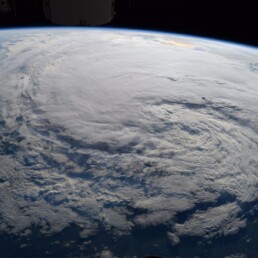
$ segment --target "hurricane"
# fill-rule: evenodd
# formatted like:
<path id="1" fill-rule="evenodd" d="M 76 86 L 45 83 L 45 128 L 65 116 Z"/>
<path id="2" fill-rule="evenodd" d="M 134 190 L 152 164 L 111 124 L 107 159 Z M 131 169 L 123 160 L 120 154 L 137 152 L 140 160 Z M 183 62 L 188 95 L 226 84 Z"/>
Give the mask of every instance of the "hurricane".
<path id="1" fill-rule="evenodd" d="M 37 233 L 38 238 L 51 239 L 59 234 L 76 234 L 76 241 L 70 237 L 68 249 L 73 246 L 82 253 L 69 252 L 61 257 L 141 257 L 144 248 L 171 257 L 187 245 L 188 238 L 198 239 L 199 243 L 212 243 L 224 238 L 235 237 L 248 231 L 257 213 L 258 189 L 258 96 L 257 49 L 228 43 L 180 35 L 139 31 L 104 29 L 29 29 L 2 31 L 0 40 L 0 233 L 6 236 L 16 236 L 20 238 L 30 238 Z M 240 255 L 231 257 L 242 257 L 242 252 L 229 248 L 225 255 Z M 59 257 L 52 248 L 48 253 L 49 257 Z M 182 257 L 193 257 L 188 253 L 181 253 Z M 76 228 L 76 233 L 70 233 L 71 228 Z M 142 244 L 137 251 L 139 238 Z M 125 241 L 129 247 L 124 251 Z"/>

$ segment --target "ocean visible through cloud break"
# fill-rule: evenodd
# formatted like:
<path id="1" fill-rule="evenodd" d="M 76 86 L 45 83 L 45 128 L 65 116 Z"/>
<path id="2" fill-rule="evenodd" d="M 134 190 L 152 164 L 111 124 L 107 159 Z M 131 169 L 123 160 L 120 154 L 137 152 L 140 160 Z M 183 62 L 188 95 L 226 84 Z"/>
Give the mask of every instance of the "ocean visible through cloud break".
<path id="1" fill-rule="evenodd" d="M 34 29 L 0 30 L 0 256 L 6 258 L 55 257 L 99 257 L 103 258 L 120 257 L 143 257 L 147 255 L 158 255 L 166 257 L 223 257 L 232 258 L 257 257 L 258 217 L 258 49 L 230 43 L 181 35 L 142 31 L 109 29 Z"/>

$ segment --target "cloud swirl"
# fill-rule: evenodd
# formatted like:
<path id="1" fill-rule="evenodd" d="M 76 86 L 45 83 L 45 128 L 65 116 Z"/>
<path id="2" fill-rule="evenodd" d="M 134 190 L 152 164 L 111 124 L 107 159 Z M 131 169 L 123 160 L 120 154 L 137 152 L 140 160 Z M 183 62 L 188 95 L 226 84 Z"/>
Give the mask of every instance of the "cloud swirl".
<path id="1" fill-rule="evenodd" d="M 87 238 L 96 234 L 102 228 L 118 237 L 130 235 L 133 229 L 166 224 L 168 238 L 175 246 L 183 236 L 200 236 L 206 238 L 222 235 L 234 234 L 247 225 L 244 204 L 258 201 L 258 128 L 257 101 L 258 95 L 256 66 L 257 50 L 198 39 L 157 34 L 150 35 L 140 32 L 127 32 L 107 30 L 65 31 L 45 31 L 37 32 L 29 30 L 17 33 L 5 32 L 1 44 L 6 50 L 5 57 L 1 57 L 0 88 L 0 140 L 0 231 L 15 234 L 29 234 L 33 225 L 40 226 L 42 234 L 51 235 L 64 229 L 74 223 L 80 228 L 81 238 Z M 184 213 L 188 214 L 185 218 L 179 217 Z M 163 44 L 168 41 L 174 44 Z M 103 251 L 106 255 L 111 251 Z"/>

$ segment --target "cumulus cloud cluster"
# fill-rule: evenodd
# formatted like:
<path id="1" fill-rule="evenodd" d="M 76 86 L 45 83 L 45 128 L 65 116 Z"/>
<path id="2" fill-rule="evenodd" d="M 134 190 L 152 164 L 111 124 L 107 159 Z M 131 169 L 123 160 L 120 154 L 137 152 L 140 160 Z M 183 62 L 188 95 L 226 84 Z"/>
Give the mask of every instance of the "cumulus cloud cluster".
<path id="1" fill-rule="evenodd" d="M 0 64 L 0 126 L 0 228 L 1 232 L 28 234 L 32 225 L 40 226 L 43 234 L 59 232 L 73 223 L 80 227 L 82 239 L 96 234 L 101 226 L 118 237 L 130 234 L 135 227 L 145 228 L 149 226 L 167 225 L 167 235 L 173 244 L 179 243 L 182 236 L 198 236 L 209 238 L 216 236 L 234 234 L 247 225 L 242 204 L 257 201 L 258 169 L 258 94 L 255 58 L 258 54 L 255 50 L 203 40 L 157 34 L 148 35 L 144 33 L 100 30 L 72 31 L 32 31 L 8 32 L 0 44 L 6 49 L 6 56 Z M 111 257 L 111 251 L 103 251 L 100 257 Z M 190 211 L 188 215 L 182 222 L 179 214 Z M 201 203 L 205 208 L 197 209 Z"/>

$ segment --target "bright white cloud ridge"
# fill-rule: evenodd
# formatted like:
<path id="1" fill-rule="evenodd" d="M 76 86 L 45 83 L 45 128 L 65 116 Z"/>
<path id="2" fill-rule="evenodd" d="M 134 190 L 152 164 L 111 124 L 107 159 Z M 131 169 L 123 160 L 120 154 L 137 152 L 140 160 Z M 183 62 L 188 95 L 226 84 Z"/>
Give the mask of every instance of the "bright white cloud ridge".
<path id="1" fill-rule="evenodd" d="M 167 236 L 175 246 L 183 236 L 200 236 L 208 239 L 215 236 L 235 234 L 247 225 L 242 206 L 258 200 L 258 82 L 257 64 L 258 52 L 254 49 L 221 43 L 172 35 L 110 30 L 59 30 L 24 31 L 3 32 L 0 39 L 1 48 L 0 61 L 0 232 L 27 234 L 33 225 L 41 227 L 41 233 L 49 235 L 61 231 L 73 223 L 81 229 L 81 237 L 86 238 L 97 233 L 102 227 L 118 237 L 130 234 L 135 227 L 145 228 L 149 226 L 168 225 Z M 102 251 L 101 257 L 113 257 L 111 251 Z M 183 221 L 178 219 L 180 214 L 190 211 Z"/>

